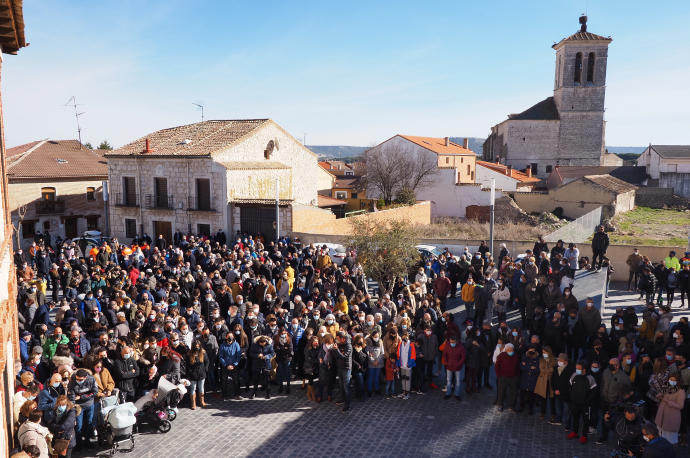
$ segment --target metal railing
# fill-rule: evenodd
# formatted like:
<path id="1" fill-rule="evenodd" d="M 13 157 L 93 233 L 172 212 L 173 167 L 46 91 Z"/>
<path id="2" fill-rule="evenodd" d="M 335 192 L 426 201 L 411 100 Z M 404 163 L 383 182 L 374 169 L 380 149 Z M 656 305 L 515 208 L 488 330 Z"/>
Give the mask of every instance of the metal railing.
<path id="1" fill-rule="evenodd" d="M 115 196 L 114 205 L 122 207 L 139 207 L 138 197 L 135 193 L 135 195 L 119 193 L 116 193 Z"/>
<path id="2" fill-rule="evenodd" d="M 210 198 L 199 198 L 199 196 L 188 196 L 188 210 L 193 211 L 201 211 L 214 212 L 216 211 L 212 206 L 212 202 L 211 204 Z"/>
<path id="3" fill-rule="evenodd" d="M 145 207 L 149 209 L 174 209 L 174 200 L 173 196 L 167 196 L 147 194 L 145 197 Z"/>
<path id="4" fill-rule="evenodd" d="M 64 213 L 65 209 L 65 201 L 58 199 L 56 200 L 41 200 L 36 202 L 36 206 L 35 210 L 37 214 L 41 215 L 56 214 Z"/>
<path id="5" fill-rule="evenodd" d="M 602 207 L 599 207 L 589 212 L 561 227 L 555 231 L 545 236 L 544 241 L 553 243 L 562 240 L 566 243 L 583 243 L 593 234 L 599 224 L 601 224 L 602 212 Z"/>

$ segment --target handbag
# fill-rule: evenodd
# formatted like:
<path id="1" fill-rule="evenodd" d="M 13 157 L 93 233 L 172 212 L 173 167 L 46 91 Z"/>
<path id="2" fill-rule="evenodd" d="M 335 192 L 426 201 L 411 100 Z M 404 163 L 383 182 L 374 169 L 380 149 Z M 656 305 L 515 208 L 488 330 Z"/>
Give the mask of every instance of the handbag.
<path id="1" fill-rule="evenodd" d="M 53 451 L 58 455 L 62 456 L 66 456 L 68 449 L 70 445 L 70 440 L 62 438 L 54 438 L 52 443 L 53 447 Z"/>

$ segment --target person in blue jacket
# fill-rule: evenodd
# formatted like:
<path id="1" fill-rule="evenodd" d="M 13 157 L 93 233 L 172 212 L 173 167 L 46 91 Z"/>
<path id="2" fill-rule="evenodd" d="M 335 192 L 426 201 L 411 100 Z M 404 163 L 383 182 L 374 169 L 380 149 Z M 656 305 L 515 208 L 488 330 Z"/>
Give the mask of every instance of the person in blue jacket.
<path id="1" fill-rule="evenodd" d="M 232 395 L 235 399 L 239 399 L 240 386 L 239 383 L 239 369 L 242 353 L 240 346 L 235 339 L 234 333 L 230 331 L 226 333 L 225 340 L 219 347 L 218 356 L 218 360 L 221 367 L 222 381 L 222 394 L 224 399 L 228 398 L 230 384 L 232 387 Z"/>

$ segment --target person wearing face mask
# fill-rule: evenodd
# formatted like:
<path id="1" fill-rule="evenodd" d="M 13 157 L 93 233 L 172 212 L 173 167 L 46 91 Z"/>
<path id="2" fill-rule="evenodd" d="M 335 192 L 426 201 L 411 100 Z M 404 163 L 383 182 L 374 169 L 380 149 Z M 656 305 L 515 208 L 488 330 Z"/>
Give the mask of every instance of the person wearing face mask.
<path id="1" fill-rule="evenodd" d="M 47 442 L 49 438 L 50 431 L 45 427 L 40 424 L 42 419 L 42 411 L 35 409 L 28 414 L 27 420 L 22 423 L 17 432 L 18 444 L 19 448 L 25 450 L 32 450 L 32 454 L 25 453 L 25 456 L 30 456 L 40 458 L 46 458 L 50 455 Z"/>
<path id="2" fill-rule="evenodd" d="M 250 347 L 249 354 L 252 361 L 251 366 L 251 373 L 254 389 L 248 399 L 254 398 L 258 390 L 259 382 L 263 385 L 267 399 L 270 399 L 270 381 L 271 361 L 275 355 L 271 339 L 266 336 L 257 336 L 254 340 Z"/>
<path id="3" fill-rule="evenodd" d="M 340 328 L 339 324 L 336 322 L 335 317 L 333 314 L 328 314 L 326 317 L 325 323 L 326 331 L 330 334 L 335 338 L 336 335 Z"/>
<path id="4" fill-rule="evenodd" d="M 98 388 L 94 378 L 86 369 L 78 369 L 71 377 L 67 387 L 67 395 L 70 401 L 81 408 L 81 412 L 77 415 L 76 428 L 76 438 L 77 446 L 85 445 L 89 444 L 92 436 L 95 424 L 94 419 L 94 400 L 98 392 Z"/>
<path id="5" fill-rule="evenodd" d="M 45 358 L 49 360 L 54 356 L 57 349 L 58 345 L 67 345 L 69 342 L 69 338 L 62 332 L 62 328 L 56 327 L 53 332 L 51 336 L 48 337 L 43 345 L 43 353 Z"/>
<path id="6" fill-rule="evenodd" d="M 504 351 L 498 354 L 495 365 L 495 371 L 497 379 L 497 404 L 499 413 L 503 411 L 506 404 L 513 412 L 515 410 L 520 379 L 520 360 L 512 343 L 507 343 L 504 347 Z"/>
<path id="7" fill-rule="evenodd" d="M 202 327 L 200 332 L 194 337 L 201 343 L 202 347 L 205 351 L 209 361 L 205 382 L 205 392 L 214 392 L 218 390 L 217 378 L 218 374 L 217 358 L 219 347 L 218 341 L 215 336 L 211 334 L 210 329 L 206 327 Z"/>
<path id="8" fill-rule="evenodd" d="M 398 343 L 396 357 L 396 364 L 400 371 L 402 391 L 402 398 L 406 400 L 409 399 L 409 395 L 411 388 L 412 371 L 416 364 L 416 360 L 417 358 L 415 345 L 410 342 L 409 337 L 409 331 L 403 330 L 400 342 Z"/>
<path id="9" fill-rule="evenodd" d="M 46 418 L 49 418 L 50 412 L 54 409 L 57 398 L 61 395 L 67 394 L 66 393 L 65 387 L 62 382 L 62 377 L 59 373 L 55 373 L 48 380 L 44 389 L 40 391 L 37 398 L 38 408 L 43 411 Z"/>
<path id="10" fill-rule="evenodd" d="M 239 368 L 242 355 L 242 351 L 234 333 L 229 331 L 225 333 L 225 338 L 221 344 L 218 351 L 218 361 L 221 368 L 221 387 L 224 401 L 231 396 L 235 399 L 240 399 L 240 373 Z"/>
<path id="11" fill-rule="evenodd" d="M 570 408 L 573 421 L 573 429 L 567 436 L 568 439 L 574 439 L 578 437 L 578 432 L 582 423 L 582 433 L 579 438 L 579 442 L 584 445 L 587 441 L 589 426 L 588 412 L 597 394 L 597 384 L 594 377 L 586 373 L 586 364 L 583 362 L 578 362 L 575 367 L 575 371 L 571 376 L 569 380 L 570 388 Z"/>
<path id="12" fill-rule="evenodd" d="M 113 375 L 116 381 L 116 387 L 124 394 L 127 401 L 133 401 L 136 389 L 135 383 L 140 374 L 138 365 L 132 356 L 133 352 L 128 346 L 124 346 L 121 348 L 120 357 L 113 360 Z"/>
<path id="13" fill-rule="evenodd" d="M 649 422 L 642 425 L 642 435 L 645 442 L 642 457 L 647 458 L 674 458 L 677 456 L 673 446 L 666 438 L 660 436 L 660 431 L 653 423 Z"/>
<path id="14" fill-rule="evenodd" d="M 367 375 L 367 391 L 370 398 L 374 392 L 381 395 L 380 384 L 381 372 L 384 366 L 385 360 L 385 352 L 383 342 L 380 336 L 380 331 L 376 329 L 367 337 L 365 349 L 368 358 Z"/>
<path id="15" fill-rule="evenodd" d="M 603 371 L 601 383 L 601 408 L 604 418 L 601 436 L 597 442 L 600 443 L 606 442 L 608 434 L 610 419 L 614 413 L 615 409 L 623 402 L 625 394 L 631 390 L 630 378 L 620 370 L 620 361 L 616 358 L 610 358 L 608 367 Z"/>
<path id="16" fill-rule="evenodd" d="M 686 393 L 684 389 L 679 386 L 680 377 L 674 372 L 668 377 L 668 385 L 666 390 L 656 395 L 659 402 L 659 404 L 655 418 L 655 425 L 659 428 L 660 436 L 664 438 L 674 445 L 678 443 L 678 433 L 680 429 L 681 421 L 681 414 L 685 404 Z"/>
<path id="17" fill-rule="evenodd" d="M 210 364 L 208 355 L 204 349 L 200 340 L 194 340 L 191 345 L 190 349 L 185 356 L 186 364 L 185 376 L 190 382 L 189 394 L 190 396 L 190 406 L 191 410 L 195 410 L 197 397 L 201 407 L 206 407 L 204 396 L 205 394 L 204 385 Z"/>
<path id="18" fill-rule="evenodd" d="M 437 335 L 433 333 L 433 330 L 431 324 L 426 324 L 423 328 L 422 332 L 418 334 L 418 341 L 420 341 L 420 350 L 417 356 L 416 366 L 422 377 L 421 391 L 426 392 L 429 386 L 436 387 L 433 384 L 433 369 L 437 354 L 439 345 Z"/>
<path id="19" fill-rule="evenodd" d="M 278 393 L 281 394 L 283 392 L 285 383 L 285 390 L 286 394 L 290 394 L 291 363 L 294 355 L 294 351 L 291 339 L 288 332 L 285 328 L 281 327 L 273 338 L 273 345 L 276 357 L 275 361 L 277 366 L 276 371 L 276 381 L 279 385 Z"/>
<path id="20" fill-rule="evenodd" d="M 71 403 L 66 395 L 62 395 L 58 397 L 54 407 L 51 412 L 52 414 L 49 419 L 44 418 L 44 422 L 53 435 L 53 449 L 60 454 L 60 450 L 65 450 L 65 454 L 61 456 L 70 457 L 73 449 L 76 445 L 76 440 L 75 427 L 77 414 L 75 406 Z"/>
<path id="21" fill-rule="evenodd" d="M 552 375 L 552 380 L 555 398 L 555 406 L 556 420 L 551 424 L 564 424 L 567 432 L 570 428 L 570 423 L 571 419 L 569 413 L 569 380 L 574 371 L 573 365 L 569 363 L 567 354 L 561 352 L 558 356 L 557 362 Z"/>
<path id="22" fill-rule="evenodd" d="M 539 371 L 537 381 L 534 389 L 534 393 L 537 401 L 539 401 L 541 414 L 540 418 L 544 419 L 546 412 L 547 404 L 549 404 L 551 413 L 551 422 L 556 422 L 555 409 L 555 401 L 552 381 L 553 371 L 557 363 L 550 346 L 544 346 L 541 352 L 541 356 L 539 359 Z"/>

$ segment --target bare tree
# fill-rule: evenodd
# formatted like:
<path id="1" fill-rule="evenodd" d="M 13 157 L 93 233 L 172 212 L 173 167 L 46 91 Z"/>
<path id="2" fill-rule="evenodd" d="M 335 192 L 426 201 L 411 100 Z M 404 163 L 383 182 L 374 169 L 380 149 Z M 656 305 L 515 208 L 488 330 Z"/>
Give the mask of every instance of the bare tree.
<path id="1" fill-rule="evenodd" d="M 418 154 L 395 149 L 373 148 L 365 153 L 366 174 L 363 179 L 365 187 L 377 191 L 386 203 L 390 203 L 404 190 L 415 192 L 429 186 L 438 172 L 436 155 L 432 153 L 426 154 Z"/>
<path id="2" fill-rule="evenodd" d="M 24 219 L 28 209 L 28 206 L 25 204 L 20 206 L 17 210 L 17 222 L 12 224 L 13 229 L 15 237 L 17 248 L 21 248 L 21 242 L 20 233 Z"/>

